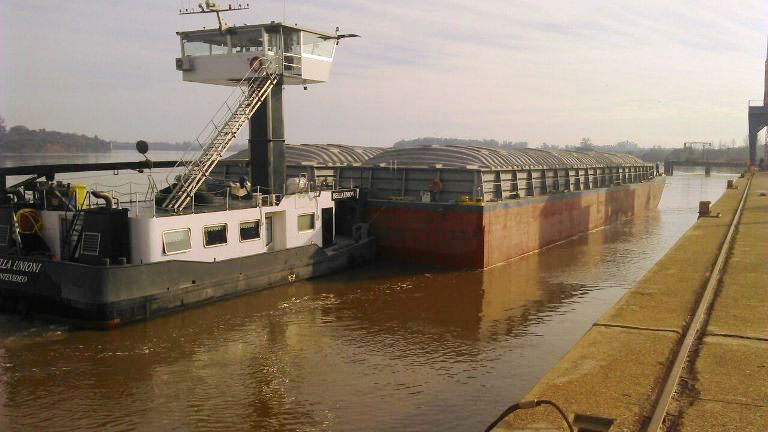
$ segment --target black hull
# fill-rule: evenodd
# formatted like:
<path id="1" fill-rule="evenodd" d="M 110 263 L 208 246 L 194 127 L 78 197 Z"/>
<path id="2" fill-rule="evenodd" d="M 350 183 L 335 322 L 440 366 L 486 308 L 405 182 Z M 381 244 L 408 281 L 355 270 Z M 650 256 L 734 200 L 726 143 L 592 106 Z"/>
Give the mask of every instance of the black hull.
<path id="1" fill-rule="evenodd" d="M 326 249 L 312 245 L 210 263 L 203 262 L 171 261 L 149 264 L 117 266 L 92 266 L 67 262 L 55 262 L 25 257 L 0 255 L 0 310 L 25 314 L 51 316 L 65 319 L 83 327 L 98 328 L 111 328 L 128 323 L 152 318 L 159 315 L 218 300 L 327 274 L 372 261 L 376 254 L 374 238 L 354 244 Z"/>

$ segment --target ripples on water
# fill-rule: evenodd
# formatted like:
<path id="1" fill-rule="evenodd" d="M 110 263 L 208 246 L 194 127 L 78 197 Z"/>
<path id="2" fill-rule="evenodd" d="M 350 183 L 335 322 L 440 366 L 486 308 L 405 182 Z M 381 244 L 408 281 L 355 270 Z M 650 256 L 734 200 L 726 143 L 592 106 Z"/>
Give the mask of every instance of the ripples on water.
<path id="1" fill-rule="evenodd" d="M 715 200 L 723 192 L 728 176 L 716 174 L 708 178 L 701 175 L 677 175 L 669 179 L 659 210 L 484 271 L 448 272 L 382 264 L 246 296 L 107 332 L 75 331 L 62 327 L 0 315 L 0 430 L 337 430 L 341 431 L 480 430 L 504 408 L 521 397 L 573 345 L 589 326 L 650 268 L 695 220 L 698 200 Z"/>

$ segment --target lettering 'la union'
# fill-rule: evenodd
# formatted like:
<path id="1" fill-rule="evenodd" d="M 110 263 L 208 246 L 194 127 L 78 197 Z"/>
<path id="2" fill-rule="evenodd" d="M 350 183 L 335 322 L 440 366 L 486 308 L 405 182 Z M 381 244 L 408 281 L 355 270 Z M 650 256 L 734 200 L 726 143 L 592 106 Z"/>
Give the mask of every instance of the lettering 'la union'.
<path id="1" fill-rule="evenodd" d="M 38 273 L 42 267 L 42 263 L 38 263 L 26 261 L 7 259 L 0 258 L 0 269 L 5 270 L 11 270 L 32 273 Z"/>

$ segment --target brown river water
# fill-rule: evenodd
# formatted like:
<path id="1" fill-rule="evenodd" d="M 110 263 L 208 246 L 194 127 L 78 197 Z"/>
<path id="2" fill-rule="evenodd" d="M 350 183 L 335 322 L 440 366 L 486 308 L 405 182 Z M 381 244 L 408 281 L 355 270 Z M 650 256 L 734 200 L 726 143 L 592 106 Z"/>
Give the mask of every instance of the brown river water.
<path id="1" fill-rule="evenodd" d="M 499 412 L 523 396 L 567 351 L 600 315 L 613 305 L 695 221 L 699 200 L 717 200 L 732 174 L 679 173 L 669 178 L 658 210 L 483 271 L 443 271 L 381 263 L 348 272 L 260 292 L 106 332 L 74 330 L 60 325 L 0 315 L 0 431 L 54 430 L 69 431 L 191 430 L 264 431 L 302 430 L 363 431 L 481 431 Z"/>

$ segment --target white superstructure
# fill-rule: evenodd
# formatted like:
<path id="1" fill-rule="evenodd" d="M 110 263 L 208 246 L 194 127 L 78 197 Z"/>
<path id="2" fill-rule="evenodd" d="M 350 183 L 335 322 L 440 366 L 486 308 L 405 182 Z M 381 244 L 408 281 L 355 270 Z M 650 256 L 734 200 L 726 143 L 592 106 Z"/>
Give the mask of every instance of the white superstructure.
<path id="1" fill-rule="evenodd" d="M 322 222 L 322 210 L 333 212 L 334 205 L 329 191 L 322 191 L 317 197 L 314 192 L 284 196 L 278 205 L 152 218 L 130 218 L 131 240 L 131 263 L 137 264 L 173 260 L 198 261 L 211 262 L 312 244 L 323 247 Z"/>
<path id="2" fill-rule="evenodd" d="M 144 264 L 172 260 L 210 262 L 258 254 L 314 244 L 324 248 L 334 242 L 335 205 L 329 190 L 284 195 L 280 200 L 274 196 L 262 196 L 263 205 L 239 208 L 233 203 L 227 210 L 205 211 L 204 206 L 197 207 L 200 211 L 187 214 L 158 216 L 151 208 L 129 205 L 130 254 L 127 264 Z M 50 247 L 55 261 L 67 258 L 66 232 L 74 217 L 72 212 L 45 210 L 40 212 L 42 219 L 41 236 Z M 324 223 L 329 224 L 323 236 Z M 75 253 L 83 253 L 82 245 Z"/>

